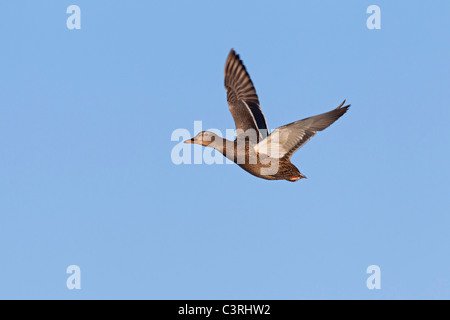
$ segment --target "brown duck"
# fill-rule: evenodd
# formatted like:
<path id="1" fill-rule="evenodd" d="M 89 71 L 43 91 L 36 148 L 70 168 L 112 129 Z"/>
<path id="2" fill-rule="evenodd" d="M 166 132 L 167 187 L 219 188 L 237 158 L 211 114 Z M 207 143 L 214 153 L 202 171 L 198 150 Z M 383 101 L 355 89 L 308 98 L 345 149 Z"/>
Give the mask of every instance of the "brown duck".
<path id="1" fill-rule="evenodd" d="M 203 131 L 193 138 L 184 142 L 194 143 L 213 148 L 220 152 L 226 157 L 254 176 L 270 180 L 286 180 L 294 182 L 306 177 L 291 163 L 290 159 L 292 155 L 319 131 L 324 130 L 342 116 L 351 105 L 343 106 L 345 101 L 338 107 L 332 111 L 291 123 L 278 128 L 269 134 L 265 118 L 260 108 L 260 103 L 251 79 L 243 63 L 233 49 L 232 49 L 227 59 L 225 67 L 225 86 L 227 93 L 228 104 L 236 126 L 236 138 L 233 142 L 208 131 Z"/>

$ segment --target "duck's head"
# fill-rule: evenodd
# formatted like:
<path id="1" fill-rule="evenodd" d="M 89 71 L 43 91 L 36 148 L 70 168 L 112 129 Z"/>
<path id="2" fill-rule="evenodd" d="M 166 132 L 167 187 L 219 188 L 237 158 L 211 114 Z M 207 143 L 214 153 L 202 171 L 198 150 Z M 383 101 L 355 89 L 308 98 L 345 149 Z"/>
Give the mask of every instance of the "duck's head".
<path id="1" fill-rule="evenodd" d="M 217 136 L 217 135 L 209 131 L 203 131 L 198 134 L 198 135 L 191 139 L 184 141 L 186 143 L 192 143 L 199 144 L 204 146 L 208 146 L 216 140 Z"/>

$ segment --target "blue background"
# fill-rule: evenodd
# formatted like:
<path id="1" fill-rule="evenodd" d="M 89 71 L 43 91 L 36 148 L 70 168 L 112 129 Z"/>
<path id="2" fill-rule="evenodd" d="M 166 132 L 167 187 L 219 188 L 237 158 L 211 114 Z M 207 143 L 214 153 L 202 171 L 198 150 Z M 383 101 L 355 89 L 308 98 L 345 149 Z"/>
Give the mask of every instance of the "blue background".
<path id="1" fill-rule="evenodd" d="M 449 165 L 450 1 L 224 1 L 220 3 L 208 1 L 53 1 L 2 1 L 0 11 L 0 298 L 53 299 L 350 299 L 450 299 L 450 211 Z M 270 129 L 333 109 L 344 99 L 353 105 L 348 113 L 328 129 L 320 133 L 291 158 L 308 179 L 295 183 L 262 180 L 248 174 L 235 165 L 174 165 L 170 154 L 177 141 L 171 141 L 171 133 L 179 127 L 193 132 L 194 120 L 202 120 L 205 128 L 234 129 L 223 86 L 223 68 L 230 48 L 240 53 L 253 79 Z M 66 289 L 66 268 L 73 263 L 81 268 L 81 291 Z M 381 290 L 366 289 L 366 268 L 373 264 L 381 267 Z M 381 30 L 368 30 L 366 8 L 374 3 L 381 7 Z M 67 9 L 72 3 L 81 7 L 81 30 L 66 29 Z"/>

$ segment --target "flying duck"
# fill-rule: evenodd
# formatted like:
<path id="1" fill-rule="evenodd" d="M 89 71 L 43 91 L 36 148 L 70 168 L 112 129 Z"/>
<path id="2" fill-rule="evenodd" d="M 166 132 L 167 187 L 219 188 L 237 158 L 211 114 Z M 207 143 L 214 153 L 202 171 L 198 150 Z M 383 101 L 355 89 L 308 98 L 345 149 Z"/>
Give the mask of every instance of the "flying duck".
<path id="1" fill-rule="evenodd" d="M 208 131 L 203 131 L 193 138 L 185 141 L 185 143 L 193 143 L 213 148 L 220 152 L 226 157 L 254 176 L 269 180 L 285 180 L 294 182 L 306 177 L 290 161 L 291 156 L 318 132 L 327 128 L 344 114 L 351 105 L 344 106 L 345 100 L 335 109 L 325 113 L 294 122 L 280 127 L 269 134 L 267 123 L 260 107 L 260 103 L 252 81 L 239 55 L 232 49 L 228 56 L 225 67 L 225 86 L 227 93 L 227 101 L 236 126 L 236 138 L 233 142 Z"/>

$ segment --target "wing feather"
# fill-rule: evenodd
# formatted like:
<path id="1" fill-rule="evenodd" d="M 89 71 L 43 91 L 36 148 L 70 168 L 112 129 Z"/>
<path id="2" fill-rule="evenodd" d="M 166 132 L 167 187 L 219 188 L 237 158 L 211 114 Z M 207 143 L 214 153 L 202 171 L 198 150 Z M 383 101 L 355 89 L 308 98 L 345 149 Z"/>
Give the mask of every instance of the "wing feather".
<path id="1" fill-rule="evenodd" d="M 275 158 L 288 158 L 313 137 L 317 132 L 325 129 L 346 113 L 350 105 L 342 107 L 345 101 L 339 107 L 329 112 L 308 118 L 280 127 L 273 131 L 270 135 L 255 146 L 255 150 L 256 152 L 265 154 Z"/>
<path id="2" fill-rule="evenodd" d="M 225 86 L 227 93 L 227 97 L 229 108 L 234 120 L 236 127 L 236 129 L 246 131 L 250 129 L 256 130 L 261 139 L 267 137 L 268 133 L 266 120 L 264 115 L 262 112 L 257 94 L 252 81 L 243 63 L 240 59 L 238 54 L 233 50 L 231 50 L 226 62 L 225 69 Z"/>

